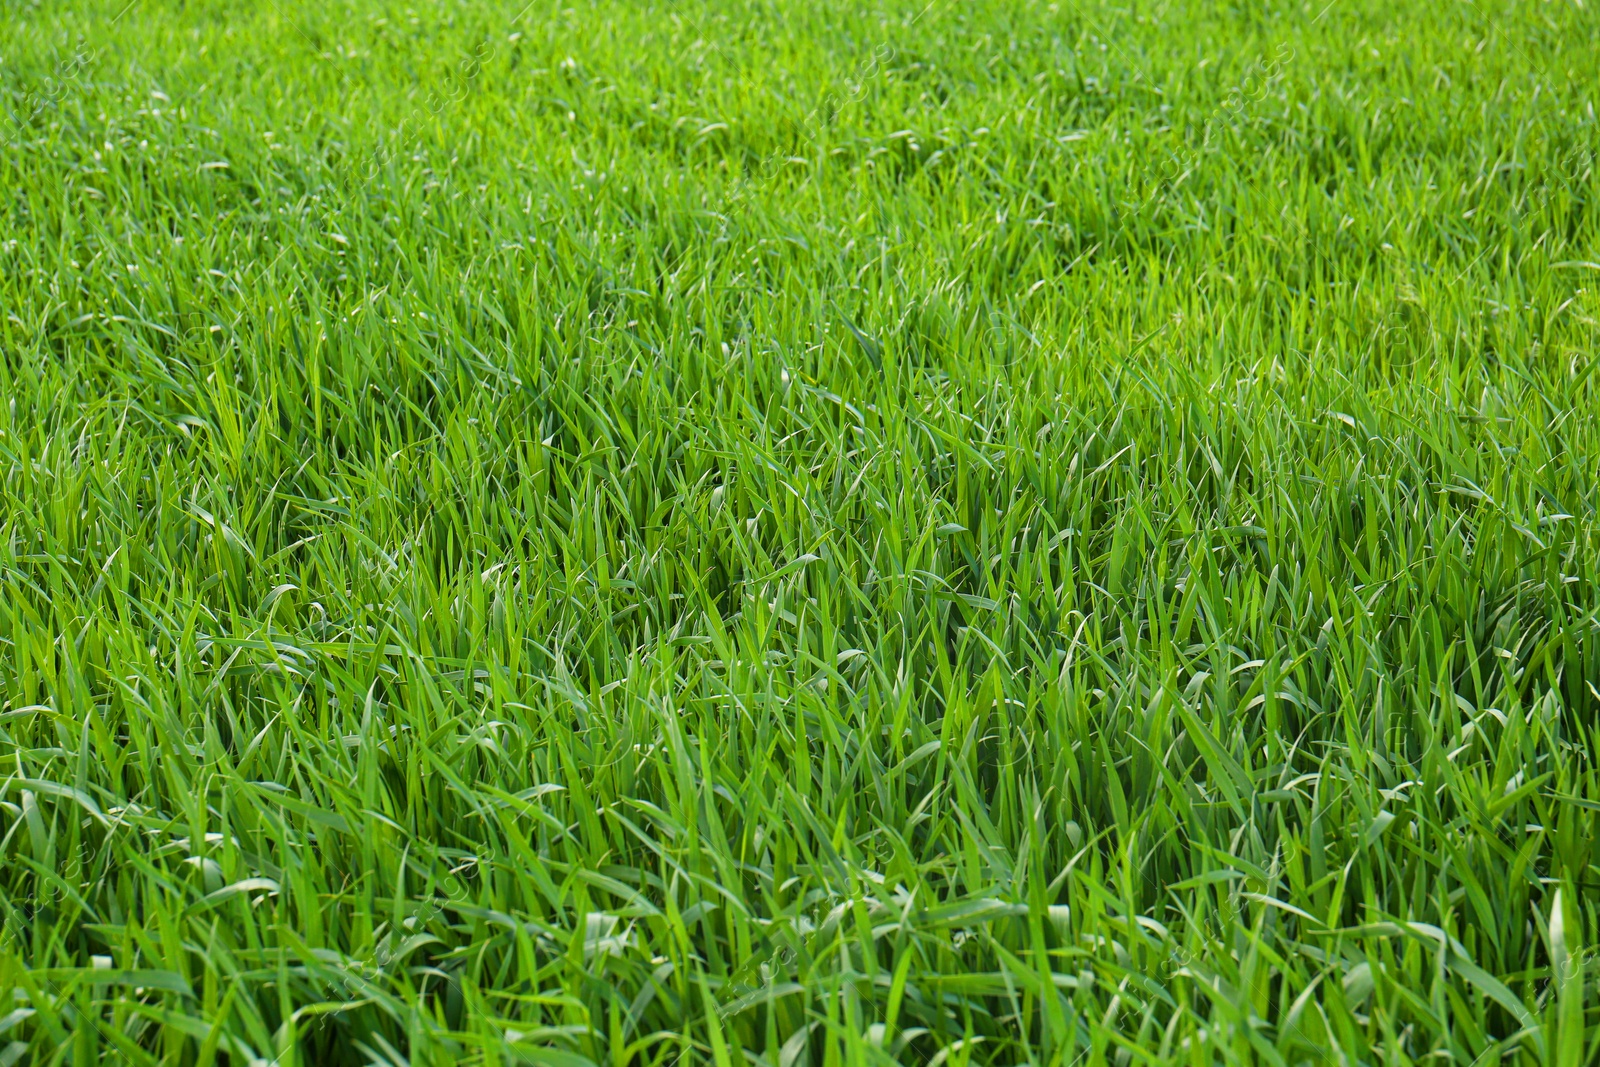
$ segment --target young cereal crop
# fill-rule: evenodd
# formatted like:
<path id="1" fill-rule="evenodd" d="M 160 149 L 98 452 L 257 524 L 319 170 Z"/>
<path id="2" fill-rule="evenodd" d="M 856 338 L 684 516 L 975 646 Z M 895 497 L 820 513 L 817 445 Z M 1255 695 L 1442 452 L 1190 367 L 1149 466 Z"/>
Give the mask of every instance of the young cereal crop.
<path id="1" fill-rule="evenodd" d="M 843 1067 L 847 1065 L 1600 1065 L 1600 173 L 1600 19 L 1591 0 L 517 0 L 14 0 L 0 20 L 0 1064 Z"/>

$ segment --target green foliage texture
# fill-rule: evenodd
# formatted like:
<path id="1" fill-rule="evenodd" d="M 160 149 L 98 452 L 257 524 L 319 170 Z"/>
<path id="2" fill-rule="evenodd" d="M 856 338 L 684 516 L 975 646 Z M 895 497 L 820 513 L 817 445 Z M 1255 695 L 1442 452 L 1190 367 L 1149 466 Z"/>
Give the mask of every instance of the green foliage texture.
<path id="1" fill-rule="evenodd" d="M 872 0 L 258 0 L 6 0 L 0 27 L 0 1064 L 758 1065 L 1545 1064 L 1580 1067 L 1600 1061 L 1600 522 L 1600 123 L 1600 16 L 1591 0 Z"/>

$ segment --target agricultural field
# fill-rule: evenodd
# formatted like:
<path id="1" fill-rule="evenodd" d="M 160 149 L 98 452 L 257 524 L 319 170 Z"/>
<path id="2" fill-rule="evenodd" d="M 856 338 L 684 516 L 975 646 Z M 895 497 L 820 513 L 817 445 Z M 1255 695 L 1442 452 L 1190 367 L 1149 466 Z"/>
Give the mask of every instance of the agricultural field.
<path id="1" fill-rule="evenodd" d="M 6 0 L 0 28 L 0 1064 L 721 1066 L 1600 1065 L 1600 46 L 1595 0 L 262 0 Z"/>

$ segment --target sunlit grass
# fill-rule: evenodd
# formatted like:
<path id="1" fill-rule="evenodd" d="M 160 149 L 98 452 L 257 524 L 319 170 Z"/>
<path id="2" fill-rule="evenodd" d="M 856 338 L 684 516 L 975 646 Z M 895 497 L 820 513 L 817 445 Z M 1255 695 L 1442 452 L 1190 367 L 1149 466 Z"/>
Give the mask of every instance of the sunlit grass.
<path id="1" fill-rule="evenodd" d="M 6 6 L 0 47 L 0 1065 L 25 1064 L 885 1064 L 1594 1064 L 1600 1057 L 1594 945 L 1600 937 L 1600 524 L 1600 290 L 1600 18 L 1582 3 L 1096 4 L 706 0 L 518 4 L 175 0 Z"/>

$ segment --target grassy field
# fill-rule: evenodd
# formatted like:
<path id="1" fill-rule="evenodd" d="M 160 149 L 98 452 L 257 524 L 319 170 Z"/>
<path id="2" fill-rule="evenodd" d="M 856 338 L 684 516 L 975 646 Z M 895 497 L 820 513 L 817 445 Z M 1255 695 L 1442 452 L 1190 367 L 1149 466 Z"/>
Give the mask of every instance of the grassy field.
<path id="1" fill-rule="evenodd" d="M 1600 122 L 1600 14 L 1592 0 L 1083 0 L 522 0 L 7 1 L 0 33 L 0 1064 L 762 1065 L 1539 1064 L 1600 1064 Z"/>

